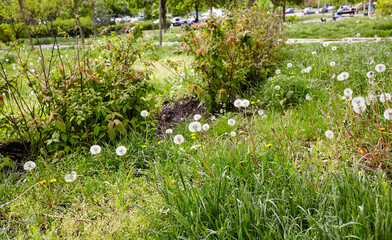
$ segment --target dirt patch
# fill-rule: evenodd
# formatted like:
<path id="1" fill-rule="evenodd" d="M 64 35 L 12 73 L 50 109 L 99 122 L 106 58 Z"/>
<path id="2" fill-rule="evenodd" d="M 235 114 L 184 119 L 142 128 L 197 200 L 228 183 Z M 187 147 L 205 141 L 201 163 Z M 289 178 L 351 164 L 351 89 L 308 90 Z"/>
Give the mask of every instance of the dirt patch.
<path id="1" fill-rule="evenodd" d="M 199 114 L 203 116 L 206 114 L 206 109 L 204 106 L 200 106 L 200 102 L 197 100 L 188 98 L 184 98 L 176 101 L 165 101 L 162 106 L 160 114 L 156 116 L 158 123 L 158 132 L 160 133 L 164 132 L 168 128 L 172 128 L 176 126 L 180 123 L 184 121 L 193 119 L 193 115 Z"/>

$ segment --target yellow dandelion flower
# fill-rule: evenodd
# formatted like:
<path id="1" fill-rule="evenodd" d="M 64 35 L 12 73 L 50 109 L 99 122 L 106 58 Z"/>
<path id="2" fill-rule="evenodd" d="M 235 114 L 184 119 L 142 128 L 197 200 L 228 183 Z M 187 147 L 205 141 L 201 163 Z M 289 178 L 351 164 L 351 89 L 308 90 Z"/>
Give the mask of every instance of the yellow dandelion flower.
<path id="1" fill-rule="evenodd" d="M 382 128 L 379 129 L 382 131 L 384 131 L 386 129 L 382 127 Z"/>
<path id="2" fill-rule="evenodd" d="M 199 144 L 198 147 L 201 147 L 203 145 Z"/>
<path id="3" fill-rule="evenodd" d="M 358 171 L 358 174 L 361 174 L 362 172 L 363 171 Z"/>
<path id="4" fill-rule="evenodd" d="M 353 51 L 349 50 L 349 54 L 350 53 Z"/>
<path id="5" fill-rule="evenodd" d="M 360 153 L 362 154 L 367 153 L 367 150 L 365 149 L 360 149 Z"/>
<path id="6" fill-rule="evenodd" d="M 266 147 L 269 148 L 273 145 L 271 144 L 267 144 Z"/>
<path id="7" fill-rule="evenodd" d="M 240 134 L 244 132 L 242 130 L 238 132 L 240 133 Z"/>
<path id="8" fill-rule="evenodd" d="M 53 179 L 50 180 L 51 183 L 53 183 L 57 181 L 54 177 Z"/>
<path id="9" fill-rule="evenodd" d="M 144 145 L 143 144 L 142 148 L 146 148 L 148 146 Z"/>
<path id="10" fill-rule="evenodd" d="M 44 180 L 39 183 L 43 184 L 46 183 L 46 180 Z"/>
<path id="11" fill-rule="evenodd" d="M 364 90 L 363 93 L 366 93 L 368 91 Z"/>
<path id="12" fill-rule="evenodd" d="M 259 101 L 261 100 L 257 100 L 257 103 L 261 102 Z"/>
<path id="13" fill-rule="evenodd" d="M 176 182 L 173 178 L 171 181 L 171 183 L 175 183 Z"/>
<path id="14" fill-rule="evenodd" d="M 300 169 L 296 170 L 300 173 L 303 171 Z"/>
<path id="15" fill-rule="evenodd" d="M 253 102 L 252 100 L 251 104 L 255 104 L 254 100 Z"/>
<path id="16" fill-rule="evenodd" d="M 196 136 L 196 134 L 194 133 L 192 133 L 191 136 Z"/>
<path id="17" fill-rule="evenodd" d="M 158 141 L 158 145 L 159 144 L 163 143 L 163 141 Z"/>
<path id="18" fill-rule="evenodd" d="M 295 74 L 293 73 L 295 72 L 291 72 L 291 75 Z"/>
<path id="19" fill-rule="evenodd" d="M 148 165 L 147 163 L 146 167 L 150 167 L 149 163 Z"/>
<path id="20" fill-rule="evenodd" d="M 194 136 L 190 137 L 193 139 L 196 139 L 196 137 Z"/>
<path id="21" fill-rule="evenodd" d="M 348 112 L 348 110 L 345 110 L 345 112 Z"/>

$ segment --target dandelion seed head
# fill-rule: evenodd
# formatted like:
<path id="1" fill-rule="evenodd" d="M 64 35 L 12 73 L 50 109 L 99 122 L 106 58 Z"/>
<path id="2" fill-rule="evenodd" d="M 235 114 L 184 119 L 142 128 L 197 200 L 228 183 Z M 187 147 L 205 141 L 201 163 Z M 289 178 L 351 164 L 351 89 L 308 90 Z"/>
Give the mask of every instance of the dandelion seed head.
<path id="1" fill-rule="evenodd" d="M 277 85 L 274 87 L 276 91 L 278 91 L 282 88 L 278 85 Z"/>
<path id="2" fill-rule="evenodd" d="M 233 119 L 229 119 L 228 121 L 228 125 L 233 126 L 235 125 L 236 121 Z"/>
<path id="3" fill-rule="evenodd" d="M 237 135 L 236 132 L 233 131 L 229 134 L 233 137 L 235 137 Z"/>
<path id="4" fill-rule="evenodd" d="M 168 129 L 164 132 L 167 134 L 172 134 L 173 132 L 173 130 L 172 129 Z"/>
<path id="5" fill-rule="evenodd" d="M 277 69 L 276 72 L 276 74 L 280 74 L 281 73 L 280 69 Z"/>
<path id="6" fill-rule="evenodd" d="M 329 45 L 329 43 L 328 42 L 324 42 L 323 45 L 324 47 L 328 47 Z"/>
<path id="7" fill-rule="evenodd" d="M 258 114 L 261 116 L 265 115 L 265 114 L 264 110 L 258 110 Z"/>
<path id="8" fill-rule="evenodd" d="M 173 139 L 173 141 L 175 144 L 182 145 L 180 144 L 184 143 L 184 137 L 181 135 L 175 135 Z"/>
<path id="9" fill-rule="evenodd" d="M 334 46 L 332 48 L 333 51 L 337 50 L 337 48 L 338 47 Z"/>
<path id="10" fill-rule="evenodd" d="M 355 105 L 353 108 L 354 112 L 358 114 L 361 114 L 365 112 L 367 108 L 365 104 L 361 104 L 359 105 Z"/>
<path id="11" fill-rule="evenodd" d="M 122 146 L 119 146 L 118 148 L 117 146 L 116 153 L 118 156 L 122 156 L 126 154 L 127 150 L 126 147 Z"/>
<path id="12" fill-rule="evenodd" d="M 143 117 L 147 117 L 149 115 L 148 111 L 144 110 L 142 111 L 141 112 L 141 116 Z"/>
<path id="13" fill-rule="evenodd" d="M 293 67 L 292 66 L 292 63 L 288 63 L 287 66 L 289 68 Z"/>
<path id="14" fill-rule="evenodd" d="M 308 93 L 305 98 L 307 99 L 305 100 L 311 101 L 312 99 L 312 98 Z"/>
<path id="15" fill-rule="evenodd" d="M 386 66 L 383 64 L 378 64 L 375 66 L 375 70 L 378 72 L 384 72 L 386 70 Z"/>
<path id="16" fill-rule="evenodd" d="M 386 110 L 385 110 L 384 114 L 384 118 L 387 120 L 392 120 L 392 109 L 388 109 Z"/>
<path id="17" fill-rule="evenodd" d="M 351 102 L 351 103 L 353 107 L 361 105 L 365 105 L 365 99 L 363 97 L 359 96 L 354 98 L 353 98 Z"/>
<path id="18" fill-rule="evenodd" d="M 29 171 L 33 170 L 36 166 L 35 162 L 31 161 L 29 161 L 25 163 L 24 166 L 24 170 Z"/>
<path id="19" fill-rule="evenodd" d="M 317 53 L 318 52 L 314 51 L 313 50 L 312 55 L 316 55 Z"/>
<path id="20" fill-rule="evenodd" d="M 101 147 L 98 145 L 93 145 L 92 147 L 91 145 L 90 152 L 94 155 L 99 154 L 101 151 Z"/>
<path id="21" fill-rule="evenodd" d="M 330 61 L 330 65 L 331 67 L 335 66 L 335 62 L 333 60 L 331 63 Z"/>
<path id="22" fill-rule="evenodd" d="M 189 127 L 189 131 L 195 133 L 195 132 L 199 132 L 201 130 L 201 126 L 200 122 L 195 122 L 197 121 L 193 122 L 190 123 L 188 129 Z"/>
<path id="23" fill-rule="evenodd" d="M 331 130 L 327 130 L 325 133 L 325 136 L 329 139 L 333 139 L 334 138 L 334 134 Z"/>
<path id="24" fill-rule="evenodd" d="M 195 116 L 194 114 L 194 119 L 195 121 L 199 121 L 201 119 L 201 115 L 200 114 L 196 114 Z"/>
<path id="25" fill-rule="evenodd" d="M 65 181 L 67 182 L 71 182 L 75 181 L 77 177 L 77 173 L 74 171 L 73 170 L 70 174 L 66 174 L 64 177 Z"/>
<path id="26" fill-rule="evenodd" d="M 384 93 L 380 95 L 379 98 L 382 103 L 386 103 L 384 102 L 389 101 L 391 100 L 391 95 L 388 93 Z"/>
<path id="27" fill-rule="evenodd" d="M 243 99 L 241 104 L 243 108 L 244 107 L 248 107 L 250 103 L 250 101 L 246 99 Z"/>
<path id="28" fill-rule="evenodd" d="M 204 131 L 208 131 L 210 127 L 209 124 L 204 124 L 202 127 L 202 128 Z"/>
<path id="29" fill-rule="evenodd" d="M 353 92 L 351 88 L 346 88 L 344 91 L 344 95 L 347 96 L 349 96 L 353 94 Z"/>
<path id="30" fill-rule="evenodd" d="M 240 99 L 238 99 L 234 101 L 234 106 L 238 108 L 240 108 L 242 105 L 242 100 Z"/>
<path id="31" fill-rule="evenodd" d="M 370 79 L 374 77 L 375 75 L 373 71 L 370 71 L 366 73 L 366 76 Z"/>

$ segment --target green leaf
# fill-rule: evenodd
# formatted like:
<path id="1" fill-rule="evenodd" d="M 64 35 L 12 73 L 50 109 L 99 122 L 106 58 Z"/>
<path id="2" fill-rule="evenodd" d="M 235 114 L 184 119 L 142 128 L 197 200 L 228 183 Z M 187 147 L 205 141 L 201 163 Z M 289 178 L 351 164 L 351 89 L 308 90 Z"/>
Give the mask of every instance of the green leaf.
<path id="1" fill-rule="evenodd" d="M 55 123 L 56 127 L 62 131 L 62 132 L 66 132 L 66 126 L 62 118 L 58 118 Z"/>

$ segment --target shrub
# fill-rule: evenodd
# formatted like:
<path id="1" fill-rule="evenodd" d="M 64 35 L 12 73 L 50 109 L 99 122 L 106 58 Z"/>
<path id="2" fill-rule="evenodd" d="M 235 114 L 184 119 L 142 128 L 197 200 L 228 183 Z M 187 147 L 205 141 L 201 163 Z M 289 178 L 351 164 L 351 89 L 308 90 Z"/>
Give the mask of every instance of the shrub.
<path id="1" fill-rule="evenodd" d="M 0 27 L 0 42 L 4 42 L 5 43 L 14 40 L 14 35 L 11 29 L 8 24 L 1 24 Z"/>
<path id="2" fill-rule="evenodd" d="M 208 109 L 213 110 L 217 110 L 220 104 L 229 102 L 234 100 L 237 95 L 242 95 L 244 91 L 259 85 L 271 74 L 271 70 L 279 59 L 279 52 L 284 44 L 284 39 L 280 39 L 282 31 L 282 23 L 279 17 L 266 11 L 254 8 L 250 9 L 234 10 L 228 14 L 228 18 L 212 18 L 205 23 L 200 24 L 193 28 L 187 28 L 184 38 L 183 51 L 188 54 L 194 57 L 193 69 L 200 77 L 193 81 L 193 89 L 199 96 L 203 97 Z"/>

